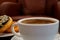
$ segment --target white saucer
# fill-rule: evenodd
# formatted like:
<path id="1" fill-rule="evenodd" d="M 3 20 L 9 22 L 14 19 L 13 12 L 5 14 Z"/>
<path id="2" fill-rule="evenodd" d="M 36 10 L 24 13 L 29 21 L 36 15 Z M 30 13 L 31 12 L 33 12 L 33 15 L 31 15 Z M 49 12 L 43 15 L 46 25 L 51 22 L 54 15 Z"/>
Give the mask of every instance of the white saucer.
<path id="1" fill-rule="evenodd" d="M 14 38 L 13 36 L 11 40 L 23 40 L 23 38 L 21 37 L 14 36 Z M 58 35 L 56 36 L 55 40 L 60 40 L 60 34 L 56 34 Z"/>
<path id="2" fill-rule="evenodd" d="M 23 40 L 23 38 L 21 37 L 14 36 L 14 38 L 13 36 L 11 40 Z"/>

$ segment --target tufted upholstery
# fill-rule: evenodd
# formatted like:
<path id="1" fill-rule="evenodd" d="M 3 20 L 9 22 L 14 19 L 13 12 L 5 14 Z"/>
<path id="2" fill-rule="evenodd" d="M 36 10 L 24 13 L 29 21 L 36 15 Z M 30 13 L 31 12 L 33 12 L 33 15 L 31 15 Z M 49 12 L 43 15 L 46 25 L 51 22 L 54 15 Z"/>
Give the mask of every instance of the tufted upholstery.
<path id="1" fill-rule="evenodd" d="M 11 16 L 24 15 L 39 16 L 42 15 L 46 16 L 44 15 L 49 16 L 50 16 L 54 17 L 56 12 L 57 12 L 57 0 L 19 0 L 18 3 L 6 2 L 2 3 L 0 7 L 1 9 L 2 14 L 6 14 Z"/>

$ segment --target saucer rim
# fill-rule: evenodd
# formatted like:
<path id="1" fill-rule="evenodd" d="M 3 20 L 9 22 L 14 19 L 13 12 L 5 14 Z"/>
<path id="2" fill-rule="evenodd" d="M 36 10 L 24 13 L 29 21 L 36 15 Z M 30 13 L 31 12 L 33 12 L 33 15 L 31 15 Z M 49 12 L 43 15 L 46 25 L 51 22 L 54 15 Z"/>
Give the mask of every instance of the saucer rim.
<path id="1" fill-rule="evenodd" d="M 60 34 L 56 34 L 56 38 L 53 40 L 58 40 L 57 38 L 58 36 L 60 40 Z M 16 40 L 12 38 L 16 37 L 17 38 L 19 36 L 14 36 L 10 39 L 12 40 Z M 18 39 L 22 40 L 21 37 Z"/>

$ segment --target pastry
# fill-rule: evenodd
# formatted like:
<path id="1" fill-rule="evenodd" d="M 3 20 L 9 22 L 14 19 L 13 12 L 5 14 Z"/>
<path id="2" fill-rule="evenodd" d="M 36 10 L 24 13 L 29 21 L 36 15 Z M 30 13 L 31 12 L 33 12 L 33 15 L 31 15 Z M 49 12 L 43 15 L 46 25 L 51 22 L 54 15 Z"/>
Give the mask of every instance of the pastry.
<path id="1" fill-rule="evenodd" d="M 19 29 L 19 27 L 17 25 L 14 27 L 14 29 L 17 33 Z M 7 33 L 11 33 L 11 28 L 12 27 L 8 28 L 5 32 Z M 13 25 L 15 22 L 14 20 Z"/>
<path id="2" fill-rule="evenodd" d="M 3 33 L 5 31 L 9 28 L 10 28 L 10 27 L 13 23 L 13 22 L 12 18 L 6 15 L 2 15 L 4 16 L 0 16 L 0 33 Z"/>

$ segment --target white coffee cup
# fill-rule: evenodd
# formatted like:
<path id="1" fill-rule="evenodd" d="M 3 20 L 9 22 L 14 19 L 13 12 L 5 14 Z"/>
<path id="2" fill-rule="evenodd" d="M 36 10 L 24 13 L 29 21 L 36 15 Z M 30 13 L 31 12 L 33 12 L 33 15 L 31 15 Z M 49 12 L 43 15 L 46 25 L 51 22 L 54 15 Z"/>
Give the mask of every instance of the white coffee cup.
<path id="1" fill-rule="evenodd" d="M 32 18 L 27 18 L 21 19 L 17 22 L 12 25 L 11 29 L 13 34 L 19 37 L 23 36 L 22 37 L 25 39 L 23 40 L 53 40 L 55 37 L 58 31 L 59 24 L 59 20 L 54 18 L 44 17 L 30 17 Z M 54 23 L 46 24 L 30 24 L 22 23 L 22 21 L 26 20 L 30 20 L 28 19 L 40 19 L 49 20 L 56 21 Z M 17 25 L 19 26 L 19 30 L 21 35 L 17 34 L 14 30 L 14 26 Z"/>

